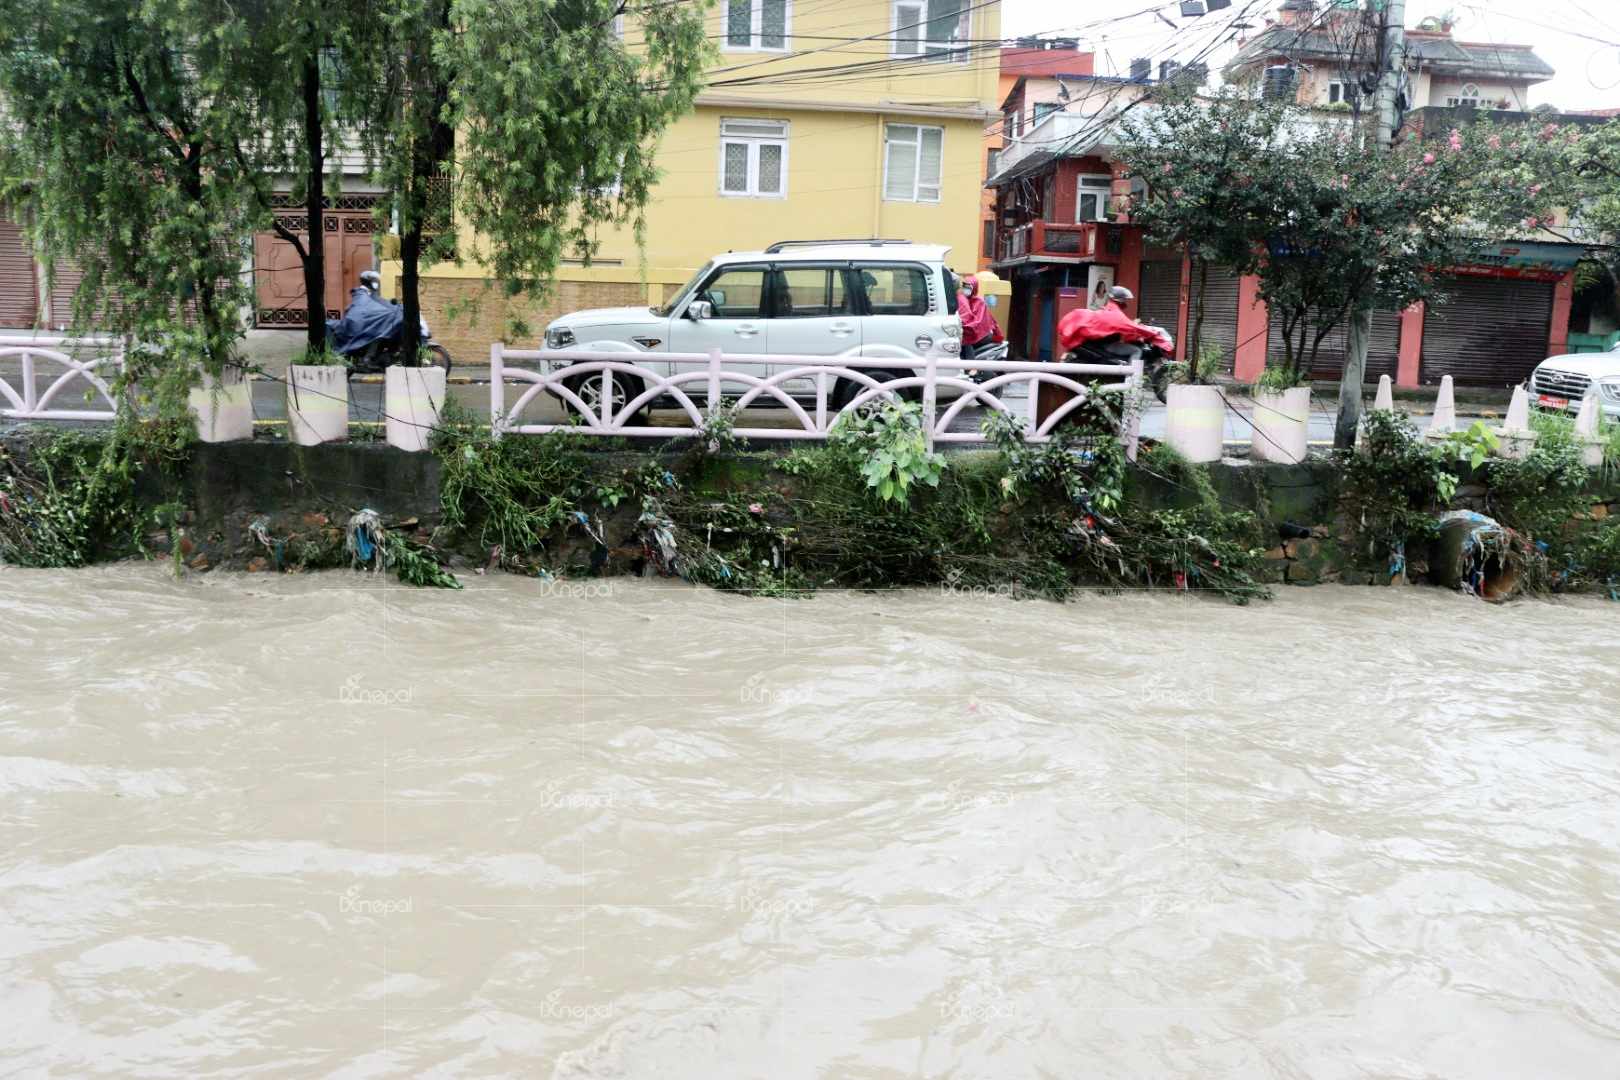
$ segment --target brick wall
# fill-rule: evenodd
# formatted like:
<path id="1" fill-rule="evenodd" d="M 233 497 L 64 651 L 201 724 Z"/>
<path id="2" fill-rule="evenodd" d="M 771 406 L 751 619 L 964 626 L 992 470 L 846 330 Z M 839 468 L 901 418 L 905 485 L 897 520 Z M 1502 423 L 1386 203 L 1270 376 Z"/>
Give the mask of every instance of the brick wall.
<path id="1" fill-rule="evenodd" d="M 586 308 L 640 305 L 647 303 L 647 287 L 637 282 L 558 281 L 542 301 L 526 296 L 507 298 L 497 283 L 476 279 L 425 277 L 421 287 L 423 312 L 436 340 L 449 350 L 456 363 L 487 363 L 491 343 L 501 341 L 514 348 L 538 348 L 545 324 L 558 316 Z M 514 315 L 528 322 L 528 337 L 512 338 L 508 327 Z"/>

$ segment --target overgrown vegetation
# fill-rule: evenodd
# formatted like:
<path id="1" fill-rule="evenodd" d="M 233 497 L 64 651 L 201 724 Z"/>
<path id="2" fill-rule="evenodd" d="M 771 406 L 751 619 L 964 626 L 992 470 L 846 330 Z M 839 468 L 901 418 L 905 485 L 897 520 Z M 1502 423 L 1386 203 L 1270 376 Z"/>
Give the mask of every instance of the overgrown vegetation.
<path id="1" fill-rule="evenodd" d="M 109 430 L 52 432 L 30 440 L 25 453 L 13 453 L 0 445 L 0 562 L 34 568 L 80 567 L 99 559 L 144 552 L 144 532 L 158 522 L 157 511 L 143 508 L 135 487 L 142 468 L 150 468 L 160 474 L 174 467 L 184 452 L 185 438 L 174 425 L 138 425 L 126 421 Z"/>
<path id="2" fill-rule="evenodd" d="M 487 427 L 449 408 L 433 444 L 442 464 L 441 505 L 444 526 L 474 538 L 482 549 L 495 551 L 497 558 L 539 550 L 550 534 L 573 517 L 578 499 L 585 493 L 586 457 L 570 435 L 495 439 Z"/>
<path id="3" fill-rule="evenodd" d="M 1435 510 L 1449 505 L 1459 480 L 1443 455 L 1427 445 L 1409 416 L 1392 410 L 1372 410 L 1363 417 L 1362 446 L 1355 451 L 1338 455 L 1343 469 L 1340 504 L 1358 541 L 1359 553 L 1370 561 L 1381 562 L 1403 552 L 1409 538 L 1432 538 L 1435 534 Z"/>
<path id="4" fill-rule="evenodd" d="M 1571 423 L 1539 413 L 1532 418 L 1532 427 L 1537 433 L 1536 443 L 1525 461 L 1492 458 L 1485 467 L 1490 513 L 1500 522 L 1552 547 L 1560 547 L 1562 528 L 1574 515 L 1585 510 L 1589 501 L 1585 492 L 1590 477 Z"/>

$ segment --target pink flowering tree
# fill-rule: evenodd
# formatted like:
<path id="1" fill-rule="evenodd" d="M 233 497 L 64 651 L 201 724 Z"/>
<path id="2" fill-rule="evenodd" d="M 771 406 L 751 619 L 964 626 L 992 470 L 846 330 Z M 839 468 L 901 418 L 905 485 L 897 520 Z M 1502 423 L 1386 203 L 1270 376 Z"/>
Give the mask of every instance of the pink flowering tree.
<path id="1" fill-rule="evenodd" d="M 1275 208 L 1275 221 L 1259 271 L 1262 295 L 1281 331 L 1284 355 L 1278 381 L 1303 382 L 1314 368 L 1323 342 L 1361 306 L 1399 310 L 1419 301 L 1444 302 L 1437 286 L 1445 269 L 1467 263 L 1480 246 L 1528 235 L 1552 218 L 1560 198 L 1567 198 L 1567 185 L 1556 180 L 1566 148 L 1532 127 L 1480 123 L 1424 139 L 1409 138 L 1381 156 L 1363 140 L 1344 132 L 1321 131 L 1295 142 L 1286 168 L 1270 169 L 1261 180 Z"/>
<path id="2" fill-rule="evenodd" d="M 1204 98 L 1189 97 L 1152 106 L 1124 137 L 1119 154 L 1148 186 L 1148 196 L 1132 207 L 1133 218 L 1158 242 L 1185 244 L 1195 259 L 1258 275 L 1284 354 L 1268 382 L 1286 385 L 1308 379 L 1324 342 L 1359 309 L 1400 309 L 1420 300 L 1443 302 L 1437 286 L 1445 269 L 1464 264 L 1481 245 L 1532 235 L 1553 219 L 1555 208 L 1572 204 L 1568 163 L 1572 138 L 1555 125 L 1489 124 L 1406 137 L 1389 155 L 1379 154 L 1364 130 L 1343 119 L 1325 124 L 1300 110 L 1225 94 Z M 1614 176 L 1620 180 L 1620 138 L 1615 139 Z"/>

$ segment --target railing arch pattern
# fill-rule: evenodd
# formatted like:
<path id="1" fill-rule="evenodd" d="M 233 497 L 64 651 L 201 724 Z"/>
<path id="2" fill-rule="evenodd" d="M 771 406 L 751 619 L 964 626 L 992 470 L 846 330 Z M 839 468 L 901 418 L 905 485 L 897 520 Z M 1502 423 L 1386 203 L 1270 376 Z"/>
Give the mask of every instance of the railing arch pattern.
<path id="1" fill-rule="evenodd" d="M 738 411 L 767 402 L 781 407 L 790 424 L 782 427 L 734 427 L 737 436 L 756 439 L 825 440 L 840 415 L 878 398 L 915 391 L 921 402 L 928 444 L 982 442 L 979 432 L 950 430 L 965 409 L 974 406 L 1010 412 L 998 391 L 1020 383 L 1028 386 L 1026 440 L 1047 442 L 1056 426 L 1083 404 L 1093 379 L 1124 380 L 1100 391 L 1134 394 L 1141 385 L 1141 361 L 1128 366 L 932 358 L 878 358 L 727 354 L 633 354 L 585 350 L 510 350 L 498 342 L 491 347 L 490 419 L 495 436 L 569 431 L 587 435 L 641 438 L 695 437 L 722 407 Z M 565 411 L 565 423 L 527 422 L 523 415 L 542 394 L 554 397 Z M 667 426 L 634 422 L 644 409 L 654 404 L 679 411 L 687 423 Z M 1074 395 L 1039 418 L 1039 388 L 1053 385 Z M 1122 440 L 1133 459 L 1138 437 L 1139 409 L 1126 407 Z M 839 381 L 855 387 L 847 402 L 833 405 Z M 642 389 L 633 396 L 616 391 L 624 379 L 637 379 Z M 594 401 L 587 401 L 574 387 L 595 378 Z M 981 383 L 968 376 L 971 369 L 989 376 Z M 522 387 L 508 404 L 509 387 Z"/>
<path id="2" fill-rule="evenodd" d="M 116 419 L 117 405 L 105 374 L 112 375 L 123 365 L 122 344 L 117 339 L 84 337 L 76 338 L 23 335 L 0 335 L 0 417 L 11 419 L 67 420 L 91 421 Z M 81 379 L 93 398 L 98 396 L 105 409 L 57 407 L 59 394 Z M 60 370 L 41 370 L 40 361 Z M 11 361 L 18 361 L 17 371 L 13 371 Z"/>

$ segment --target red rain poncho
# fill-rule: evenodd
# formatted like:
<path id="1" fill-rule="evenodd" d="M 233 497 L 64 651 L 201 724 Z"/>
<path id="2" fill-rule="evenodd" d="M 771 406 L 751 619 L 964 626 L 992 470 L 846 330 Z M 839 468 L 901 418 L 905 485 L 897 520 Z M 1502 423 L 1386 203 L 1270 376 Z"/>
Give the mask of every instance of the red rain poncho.
<path id="1" fill-rule="evenodd" d="M 1154 344 L 1166 352 L 1173 350 L 1173 342 L 1160 330 L 1134 321 L 1115 303 L 1111 302 L 1098 310 L 1082 308 L 1070 312 L 1058 322 L 1057 332 L 1060 355 L 1070 352 L 1084 344 L 1117 335 L 1121 342 L 1129 344 Z"/>
<path id="2" fill-rule="evenodd" d="M 958 300 L 958 313 L 963 329 L 963 341 L 970 346 L 995 337 L 998 327 L 985 302 L 978 294 L 979 288 L 976 277 L 969 275 L 962 279 L 963 287 Z"/>

